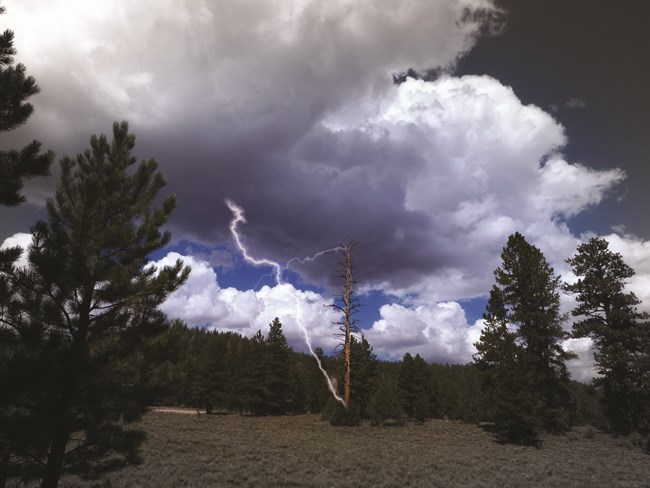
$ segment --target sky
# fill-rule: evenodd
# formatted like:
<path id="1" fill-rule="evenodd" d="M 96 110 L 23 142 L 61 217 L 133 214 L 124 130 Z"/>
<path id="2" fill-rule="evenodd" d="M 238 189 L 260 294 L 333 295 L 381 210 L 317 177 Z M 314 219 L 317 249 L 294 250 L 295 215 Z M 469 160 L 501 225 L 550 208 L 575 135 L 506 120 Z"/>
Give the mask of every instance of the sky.
<path id="1" fill-rule="evenodd" d="M 113 121 L 129 120 L 139 158 L 155 158 L 179 204 L 168 225 L 174 243 L 151 257 L 158 265 L 180 257 L 193 268 L 188 282 L 162 305 L 167 314 L 197 326 L 251 335 L 279 316 L 291 346 L 306 351 L 297 317 L 301 317 L 315 345 L 333 351 L 336 315 L 329 305 L 340 284 L 333 278 L 340 255 L 331 252 L 304 264 L 294 261 L 277 284 L 269 275 L 271 268 L 247 265 L 230 234 L 228 198 L 244 209 L 247 222 L 241 225 L 242 240 L 251 256 L 287 263 L 355 239 L 362 331 L 380 357 L 398 360 L 408 351 L 429 361 L 459 363 L 470 361 L 483 324 L 481 315 L 506 238 L 517 230 L 541 249 L 557 273 L 567 280 L 574 279 L 565 261 L 590 236 L 604 237 L 638 273 L 628 284 L 650 311 L 650 225 L 646 219 L 650 150 L 648 85 L 650 33 L 643 23 L 650 11 L 646 1 L 562 0 L 387 0 L 380 2 L 357 0 L 95 0 L 5 0 L 7 14 L 0 17 L 0 29 L 13 28 L 18 59 L 37 80 L 42 92 L 31 99 L 36 111 L 25 126 L 0 137 L 0 148 L 17 147 L 36 138 L 59 156 L 85 151 L 91 134 L 110 133 Z M 51 178 L 30 181 L 26 189 L 29 202 L 16 209 L 0 209 L 0 243 L 27 243 L 30 226 L 45 217 L 44 202 L 54 191 L 56 168 Z M 580 356 L 569 365 L 575 379 L 587 381 L 594 373 L 590 340 L 570 339 L 564 345 Z M 563 310 L 570 311 L 573 298 L 563 296 Z"/>

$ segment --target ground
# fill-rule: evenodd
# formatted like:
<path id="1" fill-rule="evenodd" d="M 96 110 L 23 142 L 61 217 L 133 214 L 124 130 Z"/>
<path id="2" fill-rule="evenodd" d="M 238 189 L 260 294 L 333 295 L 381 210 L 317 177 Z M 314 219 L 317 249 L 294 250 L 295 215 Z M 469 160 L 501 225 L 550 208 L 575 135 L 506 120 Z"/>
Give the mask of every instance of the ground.
<path id="1" fill-rule="evenodd" d="M 98 482 L 78 482 L 65 478 L 61 486 L 130 487 L 414 487 L 563 487 L 650 487 L 650 455 L 644 453 L 627 439 L 617 439 L 589 428 L 577 429 L 566 435 L 544 437 L 542 449 L 497 444 L 491 435 L 478 426 L 451 421 L 431 420 L 422 425 L 410 424 L 404 427 L 333 427 L 316 416 L 244 417 L 237 414 L 223 415 L 179 415 L 171 411 L 152 411 L 143 418 L 140 426 L 148 433 L 143 448 L 143 464 L 125 468 Z"/>

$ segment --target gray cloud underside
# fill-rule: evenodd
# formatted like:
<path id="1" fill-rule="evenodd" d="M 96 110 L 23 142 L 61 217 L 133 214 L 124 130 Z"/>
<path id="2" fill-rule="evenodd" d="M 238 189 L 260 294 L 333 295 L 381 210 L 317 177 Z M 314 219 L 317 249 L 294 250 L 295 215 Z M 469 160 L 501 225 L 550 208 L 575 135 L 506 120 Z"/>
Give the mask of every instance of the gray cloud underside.
<path id="1" fill-rule="evenodd" d="M 409 69 L 450 68 L 474 43 L 498 13 L 490 0 L 468 0 L 438 2 L 416 1 L 376 4 L 356 1 L 230 2 L 142 2 L 78 6 L 74 16 L 62 17 L 55 2 L 28 1 L 12 6 L 4 20 L 16 30 L 19 53 L 43 89 L 35 100 L 36 114 L 26 127 L 3 141 L 3 145 L 19 145 L 35 136 L 60 153 L 75 153 L 86 148 L 89 132 L 108 132 L 112 120 L 128 119 L 138 138 L 137 154 L 157 158 L 180 204 L 171 224 L 176 236 L 215 245 L 227 239 L 228 211 L 222 202 L 227 196 L 245 207 L 250 222 L 246 230 L 252 250 L 284 261 L 353 238 L 361 241 L 359 270 L 364 281 L 376 282 L 389 276 L 403 285 L 441 266 L 449 257 L 431 248 L 435 228 L 428 214 L 403 208 L 407 184 L 423 160 L 411 141 L 392 140 L 389 134 L 368 133 L 364 128 L 366 114 L 381 109 L 376 104 L 394 90 L 391 75 Z M 359 126 L 339 132 L 322 125 L 333 114 L 350 119 Z M 29 195 L 38 202 L 52 182 L 40 180 L 32 183 Z M 310 278 L 330 275 L 315 267 Z M 47 29 L 52 35 L 45 38 L 39 34 Z"/>
<path id="2" fill-rule="evenodd" d="M 486 294 L 508 234 L 518 230 L 539 246 L 561 273 L 580 239 L 569 230 L 565 220 L 604 200 L 626 176 L 621 170 L 596 171 L 566 159 L 561 152 L 567 141 L 560 123 L 538 107 L 524 105 L 504 82 L 485 76 L 452 77 L 454 65 L 484 33 L 499 31 L 499 16 L 492 0 L 414 0 L 376 3 L 357 0 L 231 0 L 218 2 L 165 0 L 103 2 L 22 0 L 7 3 L 8 13 L 0 19 L 15 30 L 19 56 L 43 90 L 34 100 L 36 113 L 24 128 L 2 137 L 0 147 L 16 147 L 36 137 L 59 153 L 74 154 L 87 147 L 90 133 L 109 132 L 113 120 L 128 119 L 137 137 L 137 154 L 157 159 L 179 204 L 170 225 L 175 237 L 216 247 L 229 242 L 228 225 L 231 215 L 223 201 L 228 197 L 244 207 L 249 223 L 242 227 L 251 253 L 285 262 L 294 256 L 306 256 L 352 238 L 358 240 L 358 277 L 367 289 L 377 288 L 402 300 L 385 308 L 369 333 L 380 352 L 394 358 L 409 348 L 431 360 L 468 360 L 480 328 L 469 328 L 457 300 Z M 207 286 L 217 278 L 200 261 L 201 279 L 177 297 L 169 309 L 213 326 L 240 330 L 248 319 L 260 327 L 278 309 L 291 321 L 289 308 L 280 306 L 281 289 L 266 289 L 263 294 Z M 294 266 L 308 282 L 328 284 L 335 258 L 329 256 L 308 266 Z M 442 74 L 436 81 L 409 80 L 394 86 L 392 75 L 409 70 L 439 69 Z M 32 181 L 27 191 L 35 205 L 52 192 L 52 180 Z M 647 244 L 628 236 L 620 244 L 627 250 L 645 255 Z M 227 254 L 220 250 L 207 259 L 231 266 Z M 325 297 L 300 295 L 318 305 L 307 309 L 322 310 Z M 329 317 L 314 315 L 317 324 L 330 324 Z M 293 340 L 300 339 L 295 327 L 289 327 Z"/>

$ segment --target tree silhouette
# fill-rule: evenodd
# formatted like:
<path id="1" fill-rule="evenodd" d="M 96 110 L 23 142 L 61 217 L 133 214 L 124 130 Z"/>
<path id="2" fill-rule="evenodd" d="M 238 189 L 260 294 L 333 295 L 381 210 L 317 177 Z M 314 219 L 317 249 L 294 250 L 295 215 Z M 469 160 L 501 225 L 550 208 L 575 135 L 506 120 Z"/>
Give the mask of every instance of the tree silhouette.
<path id="1" fill-rule="evenodd" d="M 175 196 L 168 196 L 157 209 L 150 207 L 165 183 L 154 159 L 142 162 L 136 169 L 136 158 L 130 155 L 136 141 L 125 122 L 113 125 L 113 139 L 110 143 L 104 135 L 91 137 L 91 148 L 73 159 L 65 157 L 61 160 L 61 174 L 55 197 L 47 202 L 48 220 L 34 226 L 28 268 L 11 270 L 12 297 L 0 313 L 7 340 L 2 347 L 21 360 L 24 368 L 21 378 L 29 377 L 13 399 L 29 425 L 38 425 L 37 448 L 48 447 L 22 453 L 44 464 L 42 487 L 56 487 L 63 468 L 70 473 L 88 474 L 117 466 L 102 458 L 111 453 L 111 460 L 132 458 L 138 437 L 123 428 L 122 423 L 134 420 L 142 410 L 128 378 L 123 377 L 114 359 L 120 352 L 122 333 L 147 326 L 159 316 L 155 308 L 188 277 L 189 271 L 179 260 L 174 266 L 157 269 L 148 264 L 148 254 L 170 242 L 170 234 L 159 232 L 175 207 Z"/>
<path id="2" fill-rule="evenodd" d="M 339 327 L 339 332 L 337 335 L 342 338 L 344 369 L 344 395 L 343 397 L 346 409 L 349 407 L 351 398 L 351 341 L 353 333 L 358 332 L 357 321 L 354 317 L 361 305 L 355 295 L 356 286 L 359 282 L 354 279 L 355 265 L 353 254 L 356 243 L 351 240 L 347 244 L 339 246 L 343 249 L 343 259 L 339 264 L 339 271 L 335 276 L 341 280 L 342 284 L 339 292 L 337 296 L 338 300 L 329 306 L 342 313 L 342 318 L 336 323 Z"/>
<path id="3" fill-rule="evenodd" d="M 33 112 L 33 106 L 25 101 L 40 91 L 33 77 L 26 75 L 26 67 L 21 63 L 14 65 L 14 56 L 16 51 L 13 45 L 14 39 L 14 33 L 10 30 L 5 30 L 0 36 L 0 132 L 10 131 L 24 124 Z M 34 141 L 20 150 L 0 151 L 0 205 L 15 206 L 25 201 L 25 197 L 21 193 L 25 179 L 37 176 L 45 176 L 49 174 L 49 168 L 54 157 L 52 152 L 40 153 L 40 142 Z M 0 14 L 5 13 L 5 8 L 0 5 Z"/>
<path id="4" fill-rule="evenodd" d="M 560 313 L 559 280 L 539 249 L 528 243 L 520 233 L 509 236 L 508 242 L 502 253 L 502 266 L 494 271 L 496 282 L 492 289 L 484 318 L 487 324 L 476 347 L 475 363 L 484 373 L 484 383 L 494 400 L 495 419 L 499 436 L 506 441 L 529 443 L 537 443 L 538 430 L 557 431 L 565 430 L 569 425 L 568 405 L 569 401 L 568 376 L 564 362 L 571 356 L 563 350 L 558 341 L 567 336 L 562 327 L 563 317 Z"/>
<path id="5" fill-rule="evenodd" d="M 623 261 L 621 254 L 610 251 L 604 239 L 593 238 L 578 247 L 576 256 L 567 260 L 578 279 L 575 283 L 565 284 L 565 290 L 575 295 L 577 304 L 571 314 L 582 319 L 573 325 L 574 337 L 591 337 L 596 348 L 595 359 L 601 378 L 596 379 L 596 383 L 603 386 L 606 414 L 612 431 L 617 434 L 628 434 L 633 430 L 638 430 L 648 404 L 648 391 L 643 378 L 650 375 L 647 359 L 650 354 L 648 347 L 648 324 L 643 322 L 647 318 L 647 314 L 639 312 L 636 307 L 641 302 L 633 293 L 625 291 L 625 284 L 636 272 Z"/>
<path id="6" fill-rule="evenodd" d="M 266 342 L 267 350 L 267 367 L 265 373 L 265 380 L 267 393 L 268 393 L 266 401 L 269 413 L 274 414 L 285 414 L 290 408 L 291 385 L 290 380 L 291 366 L 289 354 L 290 350 L 283 332 L 280 320 L 276 317 L 271 323 Z"/>

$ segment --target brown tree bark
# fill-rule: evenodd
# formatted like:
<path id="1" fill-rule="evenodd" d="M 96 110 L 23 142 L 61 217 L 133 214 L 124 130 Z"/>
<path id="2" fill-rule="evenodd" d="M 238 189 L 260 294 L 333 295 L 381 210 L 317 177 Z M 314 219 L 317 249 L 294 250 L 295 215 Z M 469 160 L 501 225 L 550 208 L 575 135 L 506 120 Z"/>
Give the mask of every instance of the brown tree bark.
<path id="1" fill-rule="evenodd" d="M 344 401 L 346 408 L 349 408 L 350 402 L 351 367 L 350 360 L 351 347 L 350 342 L 351 335 L 352 291 L 354 283 L 352 276 L 352 258 L 351 254 L 353 245 L 351 241 L 345 248 L 344 253 L 345 259 L 344 263 L 345 269 L 345 276 L 344 295 L 343 299 L 344 305 L 344 360 Z"/>
<path id="2" fill-rule="evenodd" d="M 67 444 L 69 436 L 67 429 L 62 425 L 54 434 L 48 455 L 48 459 L 45 472 L 42 479 L 41 488 L 57 488 L 63 463 Z"/>
<path id="3" fill-rule="evenodd" d="M 356 244 L 352 239 L 346 244 L 342 244 L 339 248 L 343 253 L 344 259 L 339 263 L 339 270 L 335 276 L 343 281 L 343 283 L 337 296 L 339 302 L 328 305 L 342 314 L 343 316 L 340 321 L 335 322 L 339 327 L 340 332 L 336 335 L 342 339 L 344 367 L 343 390 L 343 399 L 346 409 L 350 407 L 351 387 L 351 342 L 352 334 L 358 332 L 354 315 L 360 305 L 354 295 L 356 286 L 358 282 L 354 279 L 354 266 L 353 251 Z"/>

